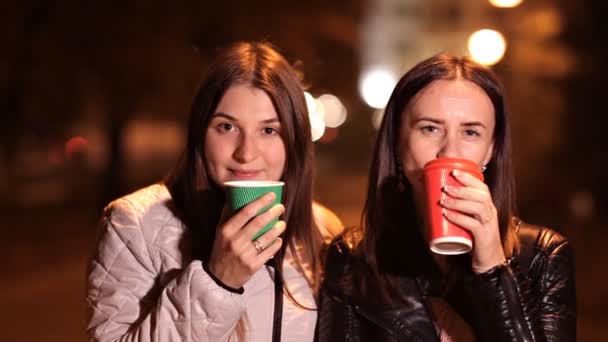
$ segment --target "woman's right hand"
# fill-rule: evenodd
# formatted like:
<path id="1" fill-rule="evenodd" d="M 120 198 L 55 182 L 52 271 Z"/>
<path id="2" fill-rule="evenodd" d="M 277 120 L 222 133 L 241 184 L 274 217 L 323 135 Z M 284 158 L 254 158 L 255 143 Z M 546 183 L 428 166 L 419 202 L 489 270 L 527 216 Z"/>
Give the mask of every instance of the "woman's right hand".
<path id="1" fill-rule="evenodd" d="M 243 207 L 233 216 L 218 226 L 215 239 L 208 264 L 209 271 L 224 284 L 233 288 L 241 288 L 250 278 L 258 270 L 279 250 L 282 244 L 282 239 L 278 236 L 286 229 L 285 221 L 278 221 L 272 229 L 270 229 L 256 240 L 264 249 L 259 253 L 251 238 L 273 219 L 281 215 L 284 210 L 283 204 L 278 204 L 256 217 L 257 212 L 274 201 L 275 193 L 269 193 Z"/>

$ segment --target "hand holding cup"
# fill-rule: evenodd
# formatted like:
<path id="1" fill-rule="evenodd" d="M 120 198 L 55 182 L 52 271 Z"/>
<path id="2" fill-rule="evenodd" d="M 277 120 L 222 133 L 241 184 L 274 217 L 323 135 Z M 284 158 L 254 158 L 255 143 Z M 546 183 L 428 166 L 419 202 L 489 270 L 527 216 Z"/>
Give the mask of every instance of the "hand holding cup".
<path id="1" fill-rule="evenodd" d="M 249 203 L 236 209 L 231 203 L 229 206 L 234 215 L 218 226 L 215 239 L 209 261 L 209 271 L 223 283 L 233 288 L 240 288 L 279 250 L 283 242 L 280 236 L 286 228 L 285 222 L 277 220 L 284 210 L 279 197 L 275 192 L 270 191 L 254 196 L 248 197 Z"/>
<path id="2" fill-rule="evenodd" d="M 474 243 L 472 253 L 472 268 L 474 272 L 482 273 L 505 261 L 498 224 L 498 216 L 488 186 L 478 178 L 469 173 L 455 169 L 450 174 L 461 184 L 457 186 L 444 186 L 443 191 L 446 195 L 441 201 L 441 206 L 445 209 L 444 216 L 449 222 L 467 230 L 472 235 Z"/>

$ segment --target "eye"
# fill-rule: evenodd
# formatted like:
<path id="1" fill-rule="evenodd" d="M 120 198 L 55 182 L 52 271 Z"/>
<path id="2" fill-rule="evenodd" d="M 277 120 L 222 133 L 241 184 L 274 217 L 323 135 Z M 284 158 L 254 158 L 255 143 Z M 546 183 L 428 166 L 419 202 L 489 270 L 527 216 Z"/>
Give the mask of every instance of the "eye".
<path id="1" fill-rule="evenodd" d="M 420 127 L 420 130 L 424 133 L 435 133 L 439 131 L 439 128 L 435 126 L 431 125 L 428 125 Z"/>
<path id="2" fill-rule="evenodd" d="M 471 137 L 479 137 L 480 135 L 481 134 L 477 131 L 473 129 L 466 129 L 464 132 L 466 136 Z"/>
<path id="3" fill-rule="evenodd" d="M 221 122 L 216 126 L 219 131 L 222 132 L 228 132 L 234 130 L 235 130 L 235 126 L 232 124 L 228 122 Z"/>
<path id="4" fill-rule="evenodd" d="M 263 130 L 263 134 L 266 135 L 276 135 L 278 134 L 278 130 L 276 128 L 272 127 L 264 127 Z"/>

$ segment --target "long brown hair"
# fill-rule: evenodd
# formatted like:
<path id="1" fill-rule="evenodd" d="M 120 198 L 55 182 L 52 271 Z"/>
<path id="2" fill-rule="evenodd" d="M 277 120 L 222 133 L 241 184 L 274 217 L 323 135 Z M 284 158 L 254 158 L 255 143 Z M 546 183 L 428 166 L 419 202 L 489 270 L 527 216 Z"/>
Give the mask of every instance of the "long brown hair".
<path id="1" fill-rule="evenodd" d="M 515 188 L 512 168 L 510 128 L 501 85 L 493 73 L 488 69 L 466 58 L 460 58 L 447 54 L 439 54 L 419 63 L 404 75 L 397 84 L 389 100 L 375 144 L 369 178 L 367 196 L 362 218 L 363 235 L 358 248 L 365 265 L 371 273 L 372 279 L 360 285 L 363 292 L 374 280 L 378 285 L 380 294 L 386 298 L 395 298 L 395 289 L 390 275 L 394 273 L 402 273 L 406 263 L 407 272 L 417 273 L 423 272 L 425 267 L 429 267 L 429 257 L 424 240 L 419 232 L 419 221 L 413 199 L 411 186 L 398 165 L 398 146 L 400 139 L 401 120 L 408 105 L 413 97 L 435 80 L 450 80 L 463 79 L 473 82 L 485 92 L 493 104 L 496 123 L 494 133 L 494 148 L 493 155 L 484 174 L 498 213 L 500 234 L 506 254 L 510 254 L 512 229 L 511 218 L 515 213 Z"/>
<path id="2" fill-rule="evenodd" d="M 166 180 L 178 213 L 192 235 L 194 259 L 208 260 L 215 237 L 215 233 L 225 201 L 224 194 L 220 186 L 209 177 L 204 161 L 204 137 L 211 118 L 220 100 L 229 87 L 236 84 L 246 84 L 264 91 L 270 98 L 277 112 L 281 125 L 281 135 L 286 147 L 286 163 L 281 180 L 285 182 L 283 201 L 285 208 L 282 218 L 288 226 L 284 234 L 284 245 L 274 258 L 277 265 L 277 274 L 282 277 L 281 271 L 286 249 L 290 248 L 297 265 L 312 287 L 316 290 L 321 267 L 320 263 L 321 235 L 312 217 L 313 148 L 308 113 L 302 87 L 297 73 L 279 52 L 270 44 L 263 42 L 237 42 L 223 49 L 217 54 L 195 96 L 190 114 L 185 152 L 174 172 Z M 303 263 L 308 263 L 313 276 L 309 278 L 303 268 Z M 296 243 L 301 247 L 296 254 Z"/>

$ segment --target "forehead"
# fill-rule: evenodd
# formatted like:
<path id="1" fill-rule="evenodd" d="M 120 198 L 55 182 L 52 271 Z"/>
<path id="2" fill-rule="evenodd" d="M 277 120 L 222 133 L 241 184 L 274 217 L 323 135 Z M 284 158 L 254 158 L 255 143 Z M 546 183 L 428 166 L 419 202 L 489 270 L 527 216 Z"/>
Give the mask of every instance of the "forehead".
<path id="1" fill-rule="evenodd" d="M 278 117 L 272 101 L 266 92 L 258 88 L 248 84 L 233 84 L 224 93 L 217 106 L 215 112 L 221 112 L 232 116 L 245 118 L 248 117 L 266 119 Z"/>
<path id="2" fill-rule="evenodd" d="M 480 121 L 489 123 L 494 121 L 494 107 L 486 92 L 474 83 L 463 79 L 456 80 L 437 80 L 432 82 L 420 91 L 410 102 L 406 109 L 406 113 L 410 118 L 425 117 L 430 117 L 443 120 L 458 119 Z"/>

